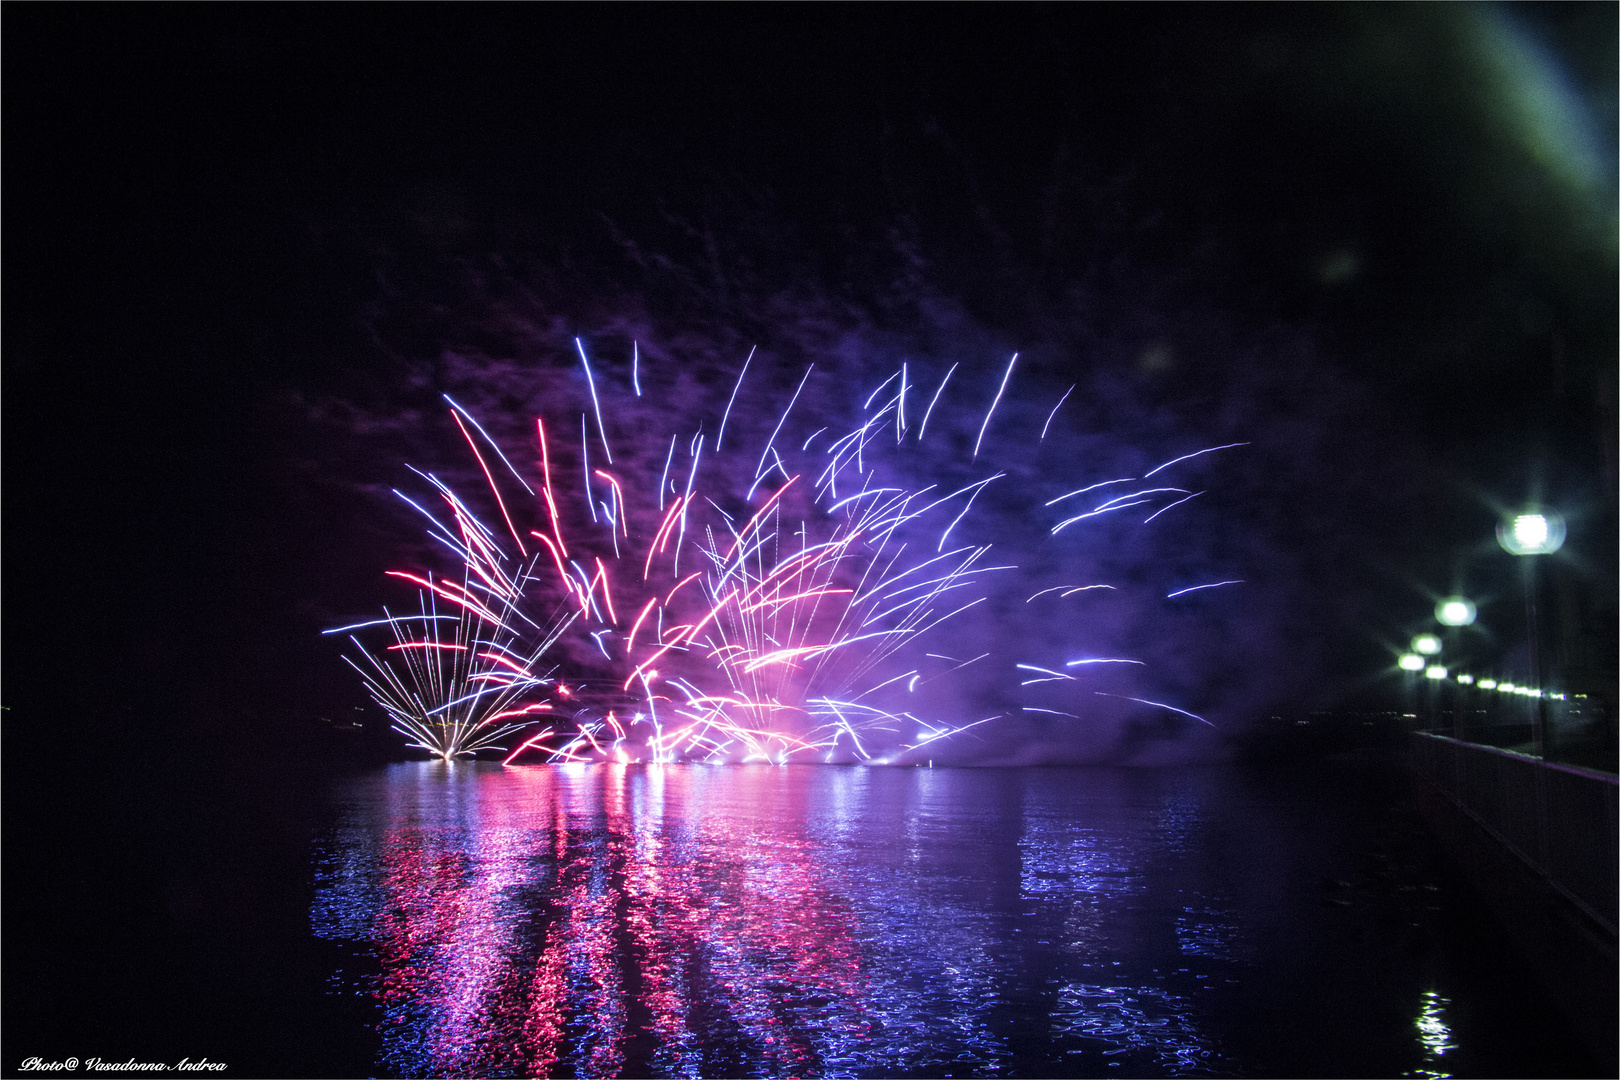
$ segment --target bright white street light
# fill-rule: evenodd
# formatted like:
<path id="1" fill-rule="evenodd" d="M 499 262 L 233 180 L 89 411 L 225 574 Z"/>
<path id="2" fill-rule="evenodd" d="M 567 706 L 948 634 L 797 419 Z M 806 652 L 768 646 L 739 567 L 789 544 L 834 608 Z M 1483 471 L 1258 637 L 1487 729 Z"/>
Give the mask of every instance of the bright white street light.
<path id="1" fill-rule="evenodd" d="M 1494 679 L 1488 678 L 1479 680 L 1478 684 L 1480 688 L 1488 690 L 1497 688 L 1497 683 Z"/>
<path id="2" fill-rule="evenodd" d="M 1476 620 L 1476 608 L 1473 603 L 1461 597 L 1449 597 L 1436 604 L 1435 613 L 1437 620 L 1444 625 L 1450 627 L 1458 627 L 1470 625 Z"/>
<path id="3" fill-rule="evenodd" d="M 1560 549 L 1567 537 L 1564 520 L 1553 511 L 1531 507 L 1500 520 L 1496 528 L 1497 541 L 1508 552 L 1517 556 L 1534 556 L 1552 553 Z M 1537 698 L 1542 697 L 1540 685 L 1543 676 L 1540 659 L 1540 646 L 1536 612 L 1537 594 L 1537 558 L 1525 558 L 1522 563 L 1526 606 L 1527 639 L 1533 687 L 1521 687 L 1515 692 Z M 1537 757 L 1545 759 L 1547 753 L 1546 738 L 1546 720 L 1544 707 L 1539 703 L 1532 713 L 1532 739 Z"/>
<path id="4" fill-rule="evenodd" d="M 1439 654 L 1442 649 L 1442 644 L 1439 638 L 1432 634 L 1420 634 L 1412 639 L 1411 646 L 1415 652 L 1425 656 L 1433 656 Z"/>
<path id="5" fill-rule="evenodd" d="M 1557 551 L 1563 544 L 1566 536 L 1566 526 L 1561 516 L 1551 510 L 1528 510 L 1508 516 L 1498 523 L 1496 532 L 1499 544 L 1511 554 L 1523 556 L 1547 554 Z"/>
<path id="6" fill-rule="evenodd" d="M 1456 676 L 1456 680 L 1459 684 L 1470 685 L 1475 684 L 1475 680 L 1472 675 L 1464 674 Z"/>
<path id="7" fill-rule="evenodd" d="M 1398 667 L 1402 670 L 1412 672 L 1424 670 L 1426 663 L 1423 657 L 1414 653 L 1408 653 L 1402 655 L 1398 660 Z"/>
<path id="8" fill-rule="evenodd" d="M 1445 667 L 1438 665 L 1432 665 L 1427 667 L 1424 673 L 1426 678 L 1433 680 L 1445 680 L 1448 676 L 1448 672 Z"/>

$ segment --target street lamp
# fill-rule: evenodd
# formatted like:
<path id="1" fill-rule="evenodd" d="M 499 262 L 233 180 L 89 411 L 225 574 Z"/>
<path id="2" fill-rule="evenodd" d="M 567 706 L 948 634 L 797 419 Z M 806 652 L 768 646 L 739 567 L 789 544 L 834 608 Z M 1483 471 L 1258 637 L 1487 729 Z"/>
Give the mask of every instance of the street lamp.
<path id="1" fill-rule="evenodd" d="M 1471 625 L 1475 620 L 1477 612 L 1474 603 L 1464 598 L 1455 596 L 1443 599 L 1436 604 L 1435 611 L 1436 619 L 1443 625 L 1449 627 L 1459 627 Z"/>
<path id="2" fill-rule="evenodd" d="M 1545 759 L 1546 751 L 1544 706 L 1541 697 L 1541 673 L 1536 607 L 1536 556 L 1556 552 L 1563 545 L 1566 535 L 1566 526 L 1561 516 L 1552 511 L 1535 507 L 1504 516 L 1497 524 L 1496 531 L 1499 544 L 1512 555 L 1525 557 L 1522 561 L 1526 605 L 1529 658 L 1534 687 L 1528 693 L 1536 699 L 1532 707 L 1532 735 L 1536 756 Z"/>
<path id="3" fill-rule="evenodd" d="M 1426 694 L 1427 729 L 1433 730 L 1438 722 L 1438 688 L 1434 684 L 1447 678 L 1448 670 L 1437 661 L 1443 647 L 1440 638 L 1431 633 L 1422 633 L 1413 637 L 1410 642 L 1411 651 L 1401 656 L 1397 662 L 1402 670 L 1410 673 L 1407 692 L 1414 694 L 1416 677 L 1420 674 L 1428 681 L 1430 687 Z M 1414 710 L 1418 706 L 1414 700 Z"/>
<path id="4" fill-rule="evenodd" d="M 1456 661 L 1455 651 L 1456 636 L 1459 629 L 1473 624 L 1477 615 L 1476 605 L 1465 597 L 1453 595 L 1439 600 L 1436 604 L 1434 610 L 1436 620 L 1447 629 L 1447 651 L 1453 653 L 1452 660 Z M 1467 695 L 1461 688 L 1452 691 L 1453 736 L 1461 741 L 1466 738 L 1466 719 Z M 1465 675 L 1457 677 L 1456 682 L 1463 685 L 1471 685 L 1474 679 Z"/>
<path id="5" fill-rule="evenodd" d="M 1442 651 L 1442 643 L 1436 635 L 1430 634 L 1420 634 L 1412 639 L 1411 646 L 1413 651 L 1424 656 L 1436 656 Z"/>
<path id="6" fill-rule="evenodd" d="M 1526 556 L 1554 553 L 1563 545 L 1566 535 L 1566 526 L 1560 515 L 1548 510 L 1533 509 L 1505 516 L 1498 524 L 1496 530 L 1499 544 L 1512 555 Z"/>

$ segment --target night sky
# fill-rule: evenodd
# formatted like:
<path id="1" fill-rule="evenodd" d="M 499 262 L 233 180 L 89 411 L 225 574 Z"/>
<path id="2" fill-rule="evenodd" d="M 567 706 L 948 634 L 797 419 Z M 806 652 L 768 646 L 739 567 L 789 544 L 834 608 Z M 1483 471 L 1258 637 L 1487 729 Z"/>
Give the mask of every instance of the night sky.
<path id="1" fill-rule="evenodd" d="M 7 6 L 5 44 L 5 728 L 8 773 L 35 754 L 292 750 L 323 745 L 319 719 L 366 702 L 325 628 L 390 600 L 383 573 L 421 531 L 375 494 L 454 453 L 434 391 L 484 379 L 490 406 L 504 400 L 491 357 L 553 365 L 567 336 L 673 342 L 721 396 L 751 343 L 781 358 L 780 381 L 841 342 L 884 376 L 903 357 L 964 359 L 986 398 L 1011 351 L 1028 355 L 1009 406 L 1043 416 L 1068 384 L 1089 432 L 1145 462 L 1241 436 L 1260 448 L 1234 464 L 1208 540 L 1267 584 L 1235 632 L 1217 607 L 1174 631 L 1177 656 L 1253 634 L 1252 666 L 1226 672 L 1255 693 L 1221 691 L 1189 663 L 1180 700 L 1213 699 L 1229 725 L 1261 710 L 1378 701 L 1393 647 L 1429 624 L 1434 597 L 1456 590 L 1481 602 L 1471 656 L 1507 672 L 1524 637 L 1516 568 L 1492 540 L 1498 511 L 1540 497 L 1569 518 L 1570 539 L 1554 570 L 1556 662 L 1566 679 L 1612 689 L 1615 665 L 1616 7 L 1553 4 L 1524 6 L 455 7 Z"/>

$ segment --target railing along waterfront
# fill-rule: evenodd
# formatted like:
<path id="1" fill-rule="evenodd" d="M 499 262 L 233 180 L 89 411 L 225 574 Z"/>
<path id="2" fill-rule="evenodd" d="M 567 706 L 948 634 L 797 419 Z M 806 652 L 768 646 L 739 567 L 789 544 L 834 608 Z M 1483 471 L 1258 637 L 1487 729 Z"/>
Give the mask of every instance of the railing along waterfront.
<path id="1" fill-rule="evenodd" d="M 1600 771 L 1544 761 L 1524 754 L 1429 733 L 1413 735 L 1413 760 L 1419 774 L 1573 903 L 1615 935 L 1620 884 L 1620 837 L 1618 833 L 1620 778 Z"/>

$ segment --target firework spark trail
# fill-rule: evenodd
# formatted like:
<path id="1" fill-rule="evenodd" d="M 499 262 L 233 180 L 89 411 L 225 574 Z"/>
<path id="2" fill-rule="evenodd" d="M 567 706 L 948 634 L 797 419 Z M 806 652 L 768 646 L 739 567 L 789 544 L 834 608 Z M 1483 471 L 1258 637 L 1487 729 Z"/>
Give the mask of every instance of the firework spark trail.
<path id="1" fill-rule="evenodd" d="M 1013 368 L 1018 358 L 1018 354 L 1014 353 L 1007 367 L 1000 385 L 983 421 L 973 451 L 973 458 L 977 459 L 984 437 L 996 408 L 1000 402 L 1011 376 Z"/>
<path id="2" fill-rule="evenodd" d="M 1175 458 L 1165 462 L 1144 474 L 1142 479 L 1146 479 L 1156 473 L 1179 463 L 1201 455 L 1221 450 L 1250 445 L 1248 442 L 1239 442 L 1210 447 Z"/>
<path id="3" fill-rule="evenodd" d="M 735 472 L 736 449 L 718 453 L 753 352 L 737 376 L 711 447 L 700 426 L 691 438 L 684 482 L 671 483 L 678 433 L 673 433 L 655 487 L 633 464 L 618 472 L 592 468 L 586 413 L 576 454 L 585 514 L 558 495 L 553 473 L 555 450 L 543 417 L 536 420 L 538 484 L 531 485 L 475 417 L 449 398 L 452 419 L 469 448 L 517 551 L 510 554 L 453 489 L 422 471 L 448 508 L 447 518 L 402 495 L 429 522 L 429 535 L 461 562 L 460 581 L 402 570 L 388 573 L 419 588 L 423 615 L 356 623 L 354 627 L 390 626 L 396 641 L 380 654 L 355 641 L 366 686 L 413 745 L 447 758 L 487 748 L 544 720 L 505 760 L 766 760 L 855 752 L 863 760 L 885 760 L 992 720 L 957 726 L 923 721 L 894 703 L 929 677 L 916 667 L 895 674 L 890 661 L 910 642 L 979 603 L 982 575 L 1012 567 L 982 566 L 988 545 L 946 543 L 995 474 L 940 497 L 879 481 L 874 435 L 892 421 L 899 446 L 908 431 L 905 401 L 913 386 L 906 365 L 868 394 L 860 423 L 816 452 L 803 440 L 804 465 L 792 466 L 776 444 L 814 368 L 807 369 L 759 453 L 740 515 L 704 492 L 705 474 Z M 582 341 L 575 340 L 605 456 L 613 464 L 606 432 L 614 417 L 599 389 Z M 487 463 L 493 450 L 531 501 L 528 517 Z M 537 667 L 544 653 L 562 645 L 572 687 Z M 1010 378 L 1011 362 L 979 428 L 980 443 Z M 955 366 L 940 383 L 922 420 L 925 426 Z M 637 345 L 631 375 L 639 396 L 641 373 Z M 455 637 L 439 637 L 444 620 L 454 620 Z M 440 603 L 454 605 L 456 616 L 438 615 Z M 567 645 L 573 628 L 587 648 Z M 540 544 L 531 554 L 523 533 Z"/>
<path id="4" fill-rule="evenodd" d="M 1163 503 L 1143 518 L 1139 524 L 1148 525 L 1171 509 L 1181 506 L 1205 493 L 1172 486 L 1155 486 L 1103 498 L 1089 509 L 1066 518 L 1050 528 L 1050 534 L 1054 536 L 1079 522 L 1135 507 Z M 1073 498 L 1120 485 L 1137 483 L 1180 463 L 1218 451 L 1249 445 L 1244 441 L 1205 448 L 1170 459 L 1136 477 L 1122 477 L 1093 483 L 1061 494 L 1045 502 L 1044 507 L 1052 507 Z M 1018 663 L 1016 669 L 1034 676 L 1021 681 L 1025 687 L 1041 684 L 1078 682 L 1076 675 L 1029 663 Z M 1179 714 L 1214 727 L 1206 718 L 1186 709 L 1141 697 L 1093 691 L 1096 696 L 1117 698 Z M 1063 666 L 1068 669 L 1089 668 L 1095 665 L 1127 665 L 1145 667 L 1145 661 L 1120 657 L 1090 656 L 1067 661 Z M 1115 590 L 1115 585 L 1091 584 L 1080 586 L 1053 586 L 1037 591 L 1026 599 L 1026 604 L 1054 592 L 1062 598 L 1093 590 Z M 1193 592 L 1244 583 L 1240 578 L 1180 588 L 1165 595 L 1164 599 L 1174 599 Z M 1025 706 L 1021 711 L 1066 716 L 1075 714 L 1049 708 Z M 1067 391 L 1053 409 L 1041 434 L 1042 441 L 1052 420 L 1068 395 Z"/>
<path id="5" fill-rule="evenodd" d="M 767 456 L 772 454 L 775 441 L 810 377 L 815 365 L 810 363 L 787 406 L 783 411 L 770 437 L 767 441 L 755 469 L 756 478 L 746 497 L 751 499 L 758 486 L 771 471 L 764 468 Z M 782 470 L 784 480 L 789 479 L 785 467 Z M 808 441 L 803 449 L 807 449 Z"/>
<path id="6" fill-rule="evenodd" d="M 944 390 L 951 377 L 959 365 L 953 363 L 936 390 L 925 413 L 919 429 L 918 441 L 920 442 L 925 436 L 928 421 Z"/>
<path id="7" fill-rule="evenodd" d="M 1166 704 L 1145 699 L 1123 695 L 1108 694 L 1098 691 L 1095 696 L 1116 697 L 1157 708 L 1164 709 L 1193 719 L 1212 727 L 1216 726 L 1203 717 L 1189 711 Z"/>
<path id="8" fill-rule="evenodd" d="M 1090 510 L 1066 519 L 1050 529 L 1054 535 L 1074 523 L 1109 512 L 1156 501 L 1150 496 L 1165 494 L 1178 494 L 1184 497 L 1172 501 L 1149 515 L 1143 521 L 1144 525 L 1167 511 L 1185 503 L 1204 493 L 1173 487 L 1153 487 L 1105 500 Z M 1062 494 L 1044 504 L 1049 507 L 1076 496 L 1085 494 L 1104 487 L 1143 480 L 1182 462 L 1218 451 L 1250 445 L 1247 441 L 1209 447 L 1173 458 L 1136 477 L 1127 477 L 1099 482 Z"/>
<path id="9" fill-rule="evenodd" d="M 1166 599 L 1172 599 L 1192 592 L 1229 585 L 1245 583 L 1243 581 L 1234 579 L 1183 588 L 1167 594 Z"/>
<path id="10" fill-rule="evenodd" d="M 725 429 L 726 425 L 748 369 L 757 348 L 751 348 L 736 381 L 722 417 L 715 445 L 715 451 L 719 452 L 722 448 Z"/>
<path id="11" fill-rule="evenodd" d="M 521 699 L 539 694 L 552 683 L 548 673 L 536 672 L 543 656 L 573 621 L 572 615 L 529 643 L 485 606 L 472 604 L 443 589 L 452 584 L 403 574 L 428 586 L 420 594 L 421 614 L 394 617 L 385 610 L 385 618 L 327 632 L 389 626 L 395 642 L 383 651 L 399 654 L 392 659 L 381 658 L 352 634 L 348 636 L 366 664 L 344 657 L 356 670 L 371 696 L 387 713 L 394 729 L 408 738 L 408 744 L 447 760 L 499 747 L 499 741 L 531 725 L 533 714 L 551 710 L 550 701 Z M 512 624 L 529 622 L 514 609 L 529 575 L 522 571 L 516 580 L 507 577 L 502 566 L 480 567 L 496 583 L 487 589 Z M 457 601 L 460 615 L 441 615 L 436 606 L 441 597 Z M 460 590 L 467 594 L 474 574 L 470 566 Z M 454 623 L 449 641 L 442 633 L 446 621 Z"/>
<path id="12" fill-rule="evenodd" d="M 591 370 L 582 342 L 576 337 L 574 341 L 585 372 L 592 402 L 604 451 L 609 465 L 613 463 L 611 451 L 608 445 L 606 429 L 603 424 L 599 400 L 597 394 L 594 376 Z"/>
<path id="13" fill-rule="evenodd" d="M 1044 441 L 1053 420 L 1064 403 L 1076 387 L 1077 384 L 1073 384 L 1066 390 L 1057 403 L 1050 412 L 1044 425 L 1043 425 L 1039 441 Z"/>

